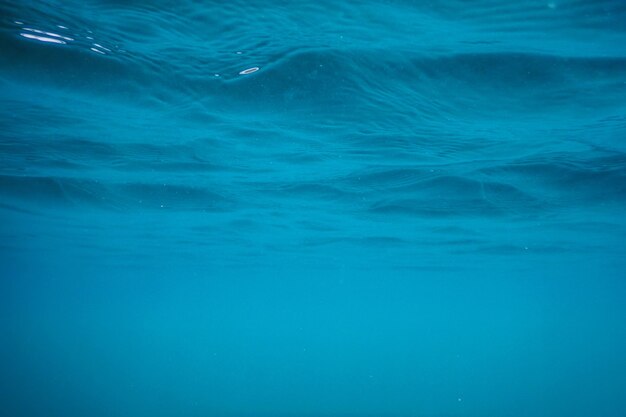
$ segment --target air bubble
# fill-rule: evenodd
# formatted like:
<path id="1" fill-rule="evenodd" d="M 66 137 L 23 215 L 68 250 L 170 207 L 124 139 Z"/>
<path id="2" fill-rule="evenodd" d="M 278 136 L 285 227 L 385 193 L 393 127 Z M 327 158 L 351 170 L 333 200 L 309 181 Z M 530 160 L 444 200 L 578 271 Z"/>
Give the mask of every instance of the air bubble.
<path id="1" fill-rule="evenodd" d="M 240 75 L 245 75 L 253 73 L 259 70 L 259 67 L 253 67 L 249 68 L 239 72 Z"/>

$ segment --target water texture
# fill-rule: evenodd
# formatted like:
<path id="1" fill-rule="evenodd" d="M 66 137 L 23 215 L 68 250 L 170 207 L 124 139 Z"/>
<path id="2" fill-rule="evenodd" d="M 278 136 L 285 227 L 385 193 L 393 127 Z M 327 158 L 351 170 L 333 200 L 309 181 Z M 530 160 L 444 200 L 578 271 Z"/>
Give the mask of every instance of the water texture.
<path id="1" fill-rule="evenodd" d="M 12 416 L 605 416 L 626 417 L 626 215 L 626 1 L 614 0 L 503 1 L 497 0 L 230 1 L 0 0 L 0 330 L 0 408 Z"/>

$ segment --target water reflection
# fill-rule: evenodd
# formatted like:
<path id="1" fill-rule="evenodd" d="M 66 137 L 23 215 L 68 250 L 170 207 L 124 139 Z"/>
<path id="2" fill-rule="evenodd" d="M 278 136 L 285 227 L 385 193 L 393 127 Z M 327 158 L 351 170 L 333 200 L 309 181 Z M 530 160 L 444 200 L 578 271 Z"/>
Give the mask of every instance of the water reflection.
<path id="1" fill-rule="evenodd" d="M 50 32 L 43 31 L 36 29 L 24 27 L 23 30 L 32 32 L 53 37 L 62 39 L 68 41 L 73 41 L 74 39 L 54 33 Z"/>
<path id="2" fill-rule="evenodd" d="M 92 52 L 103 55 L 114 52 L 111 49 L 99 43 L 95 43 L 91 30 L 87 30 L 82 34 L 73 31 L 72 37 L 50 31 L 43 30 L 30 27 L 24 27 L 25 23 L 23 21 L 15 20 L 14 24 L 19 25 L 20 35 L 21 37 L 42 42 L 65 45 L 71 42 L 75 42 L 74 45 L 88 49 Z M 70 29 L 66 26 L 59 24 L 55 25 L 55 27 L 63 30 L 68 30 Z"/>
<path id="3" fill-rule="evenodd" d="M 31 39 L 38 40 L 44 42 L 62 44 L 66 44 L 66 42 L 60 39 L 42 36 L 35 35 L 27 33 L 20 33 L 20 35 L 26 38 Z"/>

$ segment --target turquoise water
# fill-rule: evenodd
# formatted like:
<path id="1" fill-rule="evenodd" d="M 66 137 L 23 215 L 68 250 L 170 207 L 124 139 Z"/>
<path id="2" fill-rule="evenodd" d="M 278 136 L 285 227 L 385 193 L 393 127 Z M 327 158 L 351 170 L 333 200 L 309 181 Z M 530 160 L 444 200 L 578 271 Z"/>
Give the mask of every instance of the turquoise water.
<path id="1" fill-rule="evenodd" d="M 502 0 L 365 1 L 353 2 L 218 1 L 5 0 L 0 3 L 0 410 L 7 416 L 243 416 L 625 417 L 626 411 L 626 2 L 619 0 L 506 1 Z"/>

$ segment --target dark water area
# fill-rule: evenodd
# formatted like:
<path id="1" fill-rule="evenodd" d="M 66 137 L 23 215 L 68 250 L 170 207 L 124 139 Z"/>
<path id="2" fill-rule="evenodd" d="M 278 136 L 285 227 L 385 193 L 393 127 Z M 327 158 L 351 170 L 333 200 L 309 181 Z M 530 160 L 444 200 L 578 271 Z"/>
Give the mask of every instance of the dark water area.
<path id="1" fill-rule="evenodd" d="M 505 1 L 501 0 L 365 1 L 353 2 L 218 1 L 0 0 L 0 408 L 6 416 L 333 416 L 409 417 L 500 416 L 626 417 L 626 46 L 626 2 L 618 0 Z"/>

